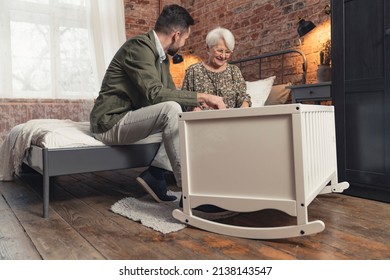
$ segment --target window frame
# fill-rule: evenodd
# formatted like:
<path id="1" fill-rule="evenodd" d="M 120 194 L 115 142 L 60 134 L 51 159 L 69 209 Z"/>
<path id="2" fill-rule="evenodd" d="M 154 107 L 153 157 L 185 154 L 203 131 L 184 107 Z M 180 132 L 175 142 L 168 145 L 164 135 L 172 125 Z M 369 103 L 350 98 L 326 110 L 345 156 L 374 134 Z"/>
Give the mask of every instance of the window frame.
<path id="1" fill-rule="evenodd" d="M 0 52 L 5 55 L 0 55 L 0 63 L 2 66 L 0 70 L 0 98 L 22 99 L 92 99 L 96 96 L 98 88 L 98 81 L 94 50 L 89 37 L 90 57 L 93 89 L 86 92 L 81 89 L 78 91 L 66 91 L 61 88 L 61 79 L 60 33 L 60 28 L 67 26 L 86 29 L 90 35 L 87 14 L 88 0 L 80 0 L 83 6 L 61 3 L 61 0 L 47 0 L 48 4 L 43 4 L 31 2 L 27 0 L 19 0 L 7 1 L 1 0 L 0 3 L 1 16 L 0 23 L 1 34 L 6 38 L 7 43 L 0 44 Z M 49 35 L 50 39 L 48 48 L 50 53 L 50 86 L 48 91 L 21 91 L 13 89 L 12 49 L 11 44 L 11 26 L 12 14 L 20 15 L 23 13 L 28 13 L 34 16 L 28 19 L 22 20 L 19 22 L 38 23 L 42 18 L 38 15 L 43 15 L 47 17 L 48 25 L 50 30 Z M 81 15 L 85 18 L 80 21 Z M 36 16 L 36 20 L 30 20 Z"/>

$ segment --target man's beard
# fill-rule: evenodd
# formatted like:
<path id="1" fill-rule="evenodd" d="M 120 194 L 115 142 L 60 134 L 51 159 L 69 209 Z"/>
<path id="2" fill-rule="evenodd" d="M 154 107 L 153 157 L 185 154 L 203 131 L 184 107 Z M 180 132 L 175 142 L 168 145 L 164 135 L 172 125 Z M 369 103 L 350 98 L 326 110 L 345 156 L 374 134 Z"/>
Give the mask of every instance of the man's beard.
<path id="1" fill-rule="evenodd" d="M 169 49 L 168 47 L 167 53 L 168 55 L 173 56 L 180 50 L 178 48 L 174 48 L 170 47 Z"/>

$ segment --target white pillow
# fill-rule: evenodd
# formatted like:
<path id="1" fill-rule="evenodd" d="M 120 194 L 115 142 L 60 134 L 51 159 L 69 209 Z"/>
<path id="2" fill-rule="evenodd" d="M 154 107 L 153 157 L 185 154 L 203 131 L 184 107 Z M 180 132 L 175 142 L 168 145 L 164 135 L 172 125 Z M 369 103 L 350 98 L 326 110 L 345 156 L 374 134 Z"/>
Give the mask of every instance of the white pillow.
<path id="1" fill-rule="evenodd" d="M 265 102 L 267 99 L 271 91 L 276 76 L 271 76 L 271 77 L 264 79 L 256 81 L 250 82 L 246 81 L 247 90 L 247 94 L 251 95 L 252 107 L 259 107 L 264 106 Z"/>

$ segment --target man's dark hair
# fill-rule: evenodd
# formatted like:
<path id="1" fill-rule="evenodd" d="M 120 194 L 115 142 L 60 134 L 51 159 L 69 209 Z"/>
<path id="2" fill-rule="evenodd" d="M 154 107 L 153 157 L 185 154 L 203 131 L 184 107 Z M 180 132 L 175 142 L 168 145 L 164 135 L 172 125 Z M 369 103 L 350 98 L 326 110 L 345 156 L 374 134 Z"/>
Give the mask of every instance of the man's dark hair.
<path id="1" fill-rule="evenodd" d="M 195 23 L 193 19 L 187 10 L 180 6 L 175 4 L 171 4 L 173 5 L 168 5 L 164 7 L 156 22 L 154 30 L 157 32 L 163 33 L 167 35 L 177 30 L 183 31 L 187 31 L 189 27 Z"/>

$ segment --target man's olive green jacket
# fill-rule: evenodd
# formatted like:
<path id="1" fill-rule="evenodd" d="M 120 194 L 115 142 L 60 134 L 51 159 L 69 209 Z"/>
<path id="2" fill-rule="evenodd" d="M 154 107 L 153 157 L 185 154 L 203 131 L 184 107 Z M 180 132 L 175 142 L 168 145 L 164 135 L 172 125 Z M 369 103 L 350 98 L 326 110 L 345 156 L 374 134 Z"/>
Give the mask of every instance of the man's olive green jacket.
<path id="1" fill-rule="evenodd" d="M 136 36 L 130 39 L 117 51 L 108 68 L 104 77 L 99 95 L 91 112 L 90 117 L 91 132 L 96 133 L 106 132 L 110 129 L 129 111 L 167 101 L 175 101 L 184 106 L 196 106 L 197 102 L 196 93 L 191 91 L 177 90 L 173 81 L 169 68 L 169 62 L 168 58 L 161 63 L 157 49 L 153 30 L 145 34 Z"/>

